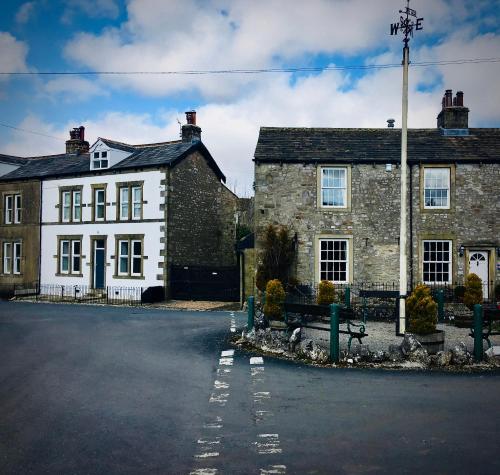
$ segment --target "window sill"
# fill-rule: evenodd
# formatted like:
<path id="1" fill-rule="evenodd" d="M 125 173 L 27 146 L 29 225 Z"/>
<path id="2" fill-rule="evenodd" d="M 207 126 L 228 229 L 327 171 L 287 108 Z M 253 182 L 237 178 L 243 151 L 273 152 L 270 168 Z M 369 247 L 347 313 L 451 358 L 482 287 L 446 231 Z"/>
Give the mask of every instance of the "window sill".
<path id="1" fill-rule="evenodd" d="M 83 274 L 81 273 L 75 274 L 77 273 L 56 273 L 55 275 L 58 277 L 75 277 L 80 278 L 78 277 L 83 277 Z"/>
<path id="2" fill-rule="evenodd" d="M 136 280 L 145 280 L 145 276 L 143 275 L 136 275 L 138 276 L 130 275 L 113 275 L 114 280 L 115 279 Z"/>

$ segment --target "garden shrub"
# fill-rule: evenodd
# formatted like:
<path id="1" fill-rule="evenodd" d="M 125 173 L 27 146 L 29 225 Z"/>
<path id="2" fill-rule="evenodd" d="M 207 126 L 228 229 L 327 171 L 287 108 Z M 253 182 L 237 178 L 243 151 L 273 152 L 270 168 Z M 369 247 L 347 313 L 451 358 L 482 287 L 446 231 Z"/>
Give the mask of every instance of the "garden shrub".
<path id="1" fill-rule="evenodd" d="M 437 304 L 432 298 L 430 289 L 426 286 L 421 284 L 416 286 L 414 290 L 406 302 L 406 308 L 409 321 L 408 330 L 412 333 L 423 335 L 430 334 L 436 332 L 437 316 Z"/>
<path id="2" fill-rule="evenodd" d="M 322 280 L 319 284 L 318 288 L 317 301 L 317 305 L 329 305 L 333 303 L 335 299 L 335 288 L 332 282 L 326 280 Z"/>
<path id="3" fill-rule="evenodd" d="M 454 290 L 454 295 L 455 299 L 459 302 L 463 302 L 463 298 L 466 290 L 465 286 L 461 285 L 457 285 Z"/>
<path id="4" fill-rule="evenodd" d="M 465 281 L 465 291 L 463 300 L 465 305 L 472 311 L 475 304 L 482 304 L 483 300 L 482 281 L 475 273 L 471 273 L 466 276 Z"/>
<path id="5" fill-rule="evenodd" d="M 272 320 L 282 320 L 282 309 L 283 303 L 285 299 L 285 292 L 282 283 L 277 279 L 273 279 L 268 282 L 266 288 L 266 299 L 264 307 L 264 313 L 267 319 Z"/>
<path id="6" fill-rule="evenodd" d="M 495 299 L 497 302 L 500 301 L 500 283 L 498 284 L 496 284 L 494 290 Z"/>

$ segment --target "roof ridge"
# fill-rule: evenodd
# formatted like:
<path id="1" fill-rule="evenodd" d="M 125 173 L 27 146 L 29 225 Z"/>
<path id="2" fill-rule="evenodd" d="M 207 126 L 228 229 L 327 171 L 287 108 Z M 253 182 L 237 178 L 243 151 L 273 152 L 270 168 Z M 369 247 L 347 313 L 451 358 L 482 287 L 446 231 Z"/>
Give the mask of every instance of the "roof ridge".
<path id="1" fill-rule="evenodd" d="M 176 140 L 169 141 L 144 144 L 136 144 L 132 145 L 132 147 L 139 148 L 147 148 L 151 147 L 167 145 L 174 144 L 182 143 L 182 139 L 178 139 Z"/>

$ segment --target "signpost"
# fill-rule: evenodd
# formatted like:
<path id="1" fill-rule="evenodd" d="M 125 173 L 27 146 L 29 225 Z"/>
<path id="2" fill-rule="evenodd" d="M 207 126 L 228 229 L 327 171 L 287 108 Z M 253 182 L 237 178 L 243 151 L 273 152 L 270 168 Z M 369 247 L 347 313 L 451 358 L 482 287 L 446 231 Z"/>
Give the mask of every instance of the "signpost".
<path id="1" fill-rule="evenodd" d="M 407 278 L 407 237 L 406 220 L 407 192 L 407 128 L 408 106 L 408 76 L 409 54 L 409 43 L 414 31 L 418 31 L 423 29 L 422 24 L 424 18 L 417 18 L 417 12 L 409 7 L 409 0 L 407 0 L 407 5 L 405 9 L 398 12 L 401 14 L 399 22 L 391 24 L 390 29 L 391 35 L 397 35 L 400 31 L 404 36 L 403 41 L 404 45 L 403 50 L 403 81 L 402 104 L 402 124 L 401 147 L 401 201 L 400 224 L 400 237 L 399 241 L 400 251 L 400 271 L 399 332 L 401 334 L 405 333 L 406 327 L 406 321 L 405 304 L 408 287 Z"/>

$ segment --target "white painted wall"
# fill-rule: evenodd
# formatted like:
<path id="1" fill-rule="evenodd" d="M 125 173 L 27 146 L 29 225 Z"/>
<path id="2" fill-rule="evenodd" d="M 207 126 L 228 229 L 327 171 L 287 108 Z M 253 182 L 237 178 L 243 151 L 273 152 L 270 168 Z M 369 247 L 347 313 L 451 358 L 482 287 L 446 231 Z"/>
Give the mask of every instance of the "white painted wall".
<path id="1" fill-rule="evenodd" d="M 162 281 L 156 280 L 156 276 L 163 272 L 157 265 L 165 259 L 159 253 L 165 247 L 159 240 L 165 234 L 159 230 L 164 224 L 164 213 L 159 209 L 165 198 L 160 196 L 165 187 L 160 182 L 166 175 L 155 170 L 117 174 L 102 174 L 94 176 L 47 180 L 42 182 L 42 228 L 41 251 L 41 284 L 72 285 L 83 285 L 87 286 L 91 284 L 91 235 L 100 235 L 107 236 L 106 265 L 106 286 L 143 287 L 162 285 Z M 110 204 L 106 208 L 106 217 L 109 222 L 90 223 L 92 212 L 92 193 L 91 184 L 107 183 L 106 203 L 116 202 L 116 183 L 143 180 L 143 201 L 147 201 L 143 206 L 143 221 L 114 222 L 117 216 L 116 207 Z M 144 234 L 144 256 L 148 256 L 143 262 L 143 274 L 146 279 L 114 279 L 115 270 L 115 259 L 110 259 L 115 253 L 115 234 Z M 82 235 L 82 271 L 83 277 L 69 276 L 57 276 L 57 235 Z M 83 186 L 82 195 L 82 217 L 82 224 L 59 223 L 59 210 L 56 206 L 60 200 L 59 187 L 65 186 Z M 153 222 L 144 221 L 152 219 L 159 221 Z"/>

